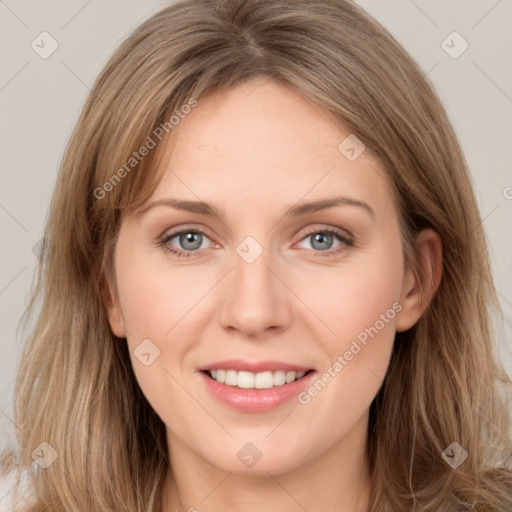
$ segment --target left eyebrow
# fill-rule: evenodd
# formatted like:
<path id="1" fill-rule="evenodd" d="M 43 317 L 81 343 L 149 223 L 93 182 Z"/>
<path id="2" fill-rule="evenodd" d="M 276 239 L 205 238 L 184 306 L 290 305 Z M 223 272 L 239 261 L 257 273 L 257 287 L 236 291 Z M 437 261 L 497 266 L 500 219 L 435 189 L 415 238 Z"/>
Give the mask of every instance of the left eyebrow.
<path id="1" fill-rule="evenodd" d="M 298 217 L 326 209 L 338 206 L 353 206 L 362 208 L 375 219 L 375 211 L 365 202 L 341 195 L 340 197 L 328 198 L 310 202 L 303 202 L 289 208 L 283 217 Z M 155 207 L 160 206 L 166 206 L 202 215 L 216 217 L 222 219 L 226 218 L 223 210 L 203 201 L 181 200 L 170 198 L 165 198 L 153 202 L 142 208 L 138 214 L 142 214 Z"/>
<path id="2" fill-rule="evenodd" d="M 354 206 L 362 208 L 372 216 L 372 218 L 375 218 L 375 211 L 365 202 L 344 196 L 338 196 L 340 197 L 329 198 L 307 203 L 301 203 L 288 209 L 285 216 L 292 216 L 296 217 L 301 216 L 337 206 L 341 206 L 345 205 L 350 206 Z"/>

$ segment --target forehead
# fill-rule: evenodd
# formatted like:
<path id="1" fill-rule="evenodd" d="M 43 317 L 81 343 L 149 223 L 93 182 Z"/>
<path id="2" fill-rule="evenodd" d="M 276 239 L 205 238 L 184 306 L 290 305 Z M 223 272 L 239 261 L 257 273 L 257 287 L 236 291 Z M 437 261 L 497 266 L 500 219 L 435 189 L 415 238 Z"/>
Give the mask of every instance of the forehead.
<path id="1" fill-rule="evenodd" d="M 152 201 L 171 196 L 183 199 L 202 200 L 221 205 L 228 200 L 230 205 L 246 208 L 269 208 L 273 205 L 290 204 L 302 198 L 312 200 L 341 194 L 368 199 L 388 207 L 392 197 L 386 173 L 379 161 L 365 150 L 355 159 L 347 157 L 346 150 L 351 144 L 358 153 L 362 148 L 352 134 L 331 116 L 317 106 L 309 102 L 291 88 L 267 81 L 258 80 L 212 94 L 198 100 L 198 105 L 189 113 L 172 134 L 172 139 L 163 150 L 162 164 L 167 169 L 150 200 Z"/>

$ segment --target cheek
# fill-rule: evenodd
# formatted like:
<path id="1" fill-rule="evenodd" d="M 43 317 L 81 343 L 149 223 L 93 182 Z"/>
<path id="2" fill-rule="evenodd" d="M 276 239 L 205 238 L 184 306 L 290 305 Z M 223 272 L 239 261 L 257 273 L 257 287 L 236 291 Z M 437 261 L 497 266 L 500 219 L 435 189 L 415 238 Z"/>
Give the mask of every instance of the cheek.
<path id="1" fill-rule="evenodd" d="M 368 269 L 364 272 L 342 276 L 338 279 L 332 281 L 325 302 L 318 300 L 314 306 L 330 330 L 316 337 L 324 355 L 323 364 L 318 373 L 318 379 L 298 397 L 300 403 L 314 410 L 319 423 L 312 421 L 311 429 L 321 428 L 327 417 L 332 428 L 333 436 L 348 431 L 365 413 L 378 392 L 387 371 L 395 337 L 395 317 L 401 307 L 398 302 L 400 286 L 401 273 L 398 266 L 390 266 L 387 272 Z"/>
<path id="2" fill-rule="evenodd" d="M 355 254 L 337 269 L 328 268 L 314 274 L 296 278 L 302 284 L 297 290 L 316 317 L 321 320 L 320 325 L 325 334 L 321 339 L 325 340 L 324 347 L 331 355 L 337 353 L 349 342 L 367 329 L 377 324 L 377 328 L 386 337 L 393 337 L 396 312 L 400 307 L 398 303 L 402 289 L 403 273 L 403 262 L 400 244 L 396 249 L 388 248 L 383 244 L 382 249 L 369 251 L 365 254 Z M 382 321 L 384 315 L 384 326 Z"/>
<path id="3" fill-rule="evenodd" d="M 124 319 L 128 335 L 127 336 L 129 343 L 134 346 L 144 339 L 148 338 L 152 340 L 160 347 L 164 335 L 172 326 L 177 299 L 171 288 L 162 287 L 153 282 L 151 276 L 145 276 L 141 273 L 137 274 L 132 273 L 124 282 L 120 294 L 123 298 L 122 306 Z"/>
<path id="4" fill-rule="evenodd" d="M 156 263 L 148 263 L 149 258 L 142 253 L 124 253 L 118 267 L 118 279 L 123 317 L 127 331 L 127 340 L 133 368 L 140 386 L 157 411 L 162 400 L 161 390 L 165 389 L 167 393 L 181 396 L 182 390 L 173 378 L 182 372 L 183 361 L 188 350 L 200 338 L 204 323 L 201 317 L 202 307 L 205 302 L 200 302 L 211 287 L 211 275 L 198 267 L 192 271 L 188 267 L 173 268 Z M 148 353 L 151 362 L 147 367 L 139 356 Z"/>
<path id="5" fill-rule="evenodd" d="M 133 369 L 140 388 L 153 408 L 166 424 L 176 428 L 177 417 L 172 404 L 180 403 L 181 418 L 186 417 L 193 418 L 198 414 L 186 391 L 179 383 L 182 379 L 180 373 L 184 355 L 197 336 L 193 306 L 204 293 L 198 283 L 191 282 L 189 271 L 177 272 L 163 271 L 155 265 L 148 265 L 143 259 L 134 255 L 125 258 L 119 268 L 118 280 L 123 316 L 127 330 L 127 340 Z M 144 362 L 144 354 L 149 355 Z M 207 286 L 203 278 L 203 287 Z"/>
<path id="6" fill-rule="evenodd" d="M 150 259 L 143 256 L 134 254 L 126 257 L 120 264 L 118 277 L 119 291 L 126 328 L 133 341 L 146 338 L 154 339 L 160 345 L 171 336 L 175 328 L 197 301 L 207 281 L 196 272 L 185 269 L 162 269 L 160 265 L 151 264 Z"/>
<path id="7" fill-rule="evenodd" d="M 370 251 L 348 261 L 335 272 L 330 271 L 323 276 L 317 275 L 308 282 L 303 281 L 304 300 L 322 321 L 315 320 L 316 337 L 324 355 L 323 364 L 316 382 L 301 398 L 303 404 L 315 401 L 317 408 L 344 426 L 364 413 L 370 405 L 378 391 L 387 371 L 395 337 L 395 317 L 402 307 L 399 303 L 403 277 L 403 262 L 400 244 L 380 244 L 381 249 Z"/>

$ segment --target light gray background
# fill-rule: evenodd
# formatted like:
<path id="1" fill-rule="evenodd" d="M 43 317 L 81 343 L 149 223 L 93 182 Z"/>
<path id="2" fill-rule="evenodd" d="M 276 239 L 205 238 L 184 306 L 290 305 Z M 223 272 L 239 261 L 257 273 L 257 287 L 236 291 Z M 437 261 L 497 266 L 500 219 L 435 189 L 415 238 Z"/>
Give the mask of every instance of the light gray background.
<path id="1" fill-rule="evenodd" d="M 37 261 L 33 248 L 41 238 L 51 195 L 63 151 L 93 81 L 119 43 L 142 21 L 169 3 L 164 1 L 76 0 L 43 1 L 0 0 L 0 45 L 2 56 L 0 69 L 1 151 L 0 222 L 1 227 L 0 292 L 1 331 L 0 351 L 0 442 L 11 431 L 13 378 L 22 340 L 15 338 L 16 326 L 27 300 Z M 512 304 L 512 240 L 511 236 L 512 202 L 512 114 L 512 0 L 358 0 L 359 4 L 380 21 L 417 60 L 433 82 L 457 131 L 470 167 L 492 254 L 492 264 L 501 303 L 506 320 L 497 345 L 508 372 L 512 375 L 511 334 Z M 470 46 L 457 60 L 450 57 L 440 45 L 453 31 L 458 31 Z M 58 50 L 44 60 L 30 46 L 44 30 L 58 42 Z"/>

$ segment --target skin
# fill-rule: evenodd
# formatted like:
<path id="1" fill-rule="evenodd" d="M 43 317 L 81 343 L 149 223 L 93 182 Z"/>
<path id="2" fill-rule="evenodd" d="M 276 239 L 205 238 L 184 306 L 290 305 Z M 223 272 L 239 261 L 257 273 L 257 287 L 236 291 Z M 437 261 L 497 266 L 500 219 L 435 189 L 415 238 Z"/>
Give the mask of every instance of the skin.
<path id="1" fill-rule="evenodd" d="M 433 274 L 426 284 L 426 299 L 422 297 L 412 270 L 405 268 L 397 212 L 385 170 L 367 151 L 351 162 L 337 148 L 350 133 L 290 89 L 260 79 L 199 100 L 198 104 L 173 133 L 173 143 L 165 147 L 167 170 L 149 202 L 169 197 L 204 201 L 225 211 L 222 219 L 162 206 L 124 216 L 115 253 L 115 276 L 119 293 L 115 298 L 107 287 L 104 299 L 113 333 L 128 340 L 135 375 L 147 399 L 165 423 L 173 472 L 169 472 L 162 496 L 164 512 L 181 510 L 250 512 L 271 509 L 276 512 L 321 511 L 368 511 L 370 485 L 366 446 L 369 408 L 387 371 L 395 334 L 415 325 L 440 281 L 442 242 L 432 229 L 419 233 L 416 246 L 419 269 Z M 232 357 L 254 360 L 275 359 L 312 367 L 320 377 L 367 327 L 373 326 L 395 303 L 402 308 L 324 388 L 305 405 L 293 398 L 272 411 L 253 413 L 235 411 L 209 394 L 197 367 Z M 186 228 L 206 231 L 199 249 L 189 259 L 166 252 L 157 242 L 164 235 Z M 285 216 L 286 209 L 298 203 L 343 195 L 368 204 L 374 215 L 361 206 L 341 205 L 295 218 Z M 264 250 L 254 262 L 248 263 L 235 250 L 247 236 L 252 236 Z M 142 364 L 133 352 L 148 337 L 161 352 L 150 366 Z M 249 441 L 263 454 L 251 469 L 242 464 L 236 453 Z M 332 227 L 354 242 L 349 246 L 334 236 L 318 243 L 312 234 Z M 167 245 L 184 252 L 193 245 L 176 236 Z"/>

